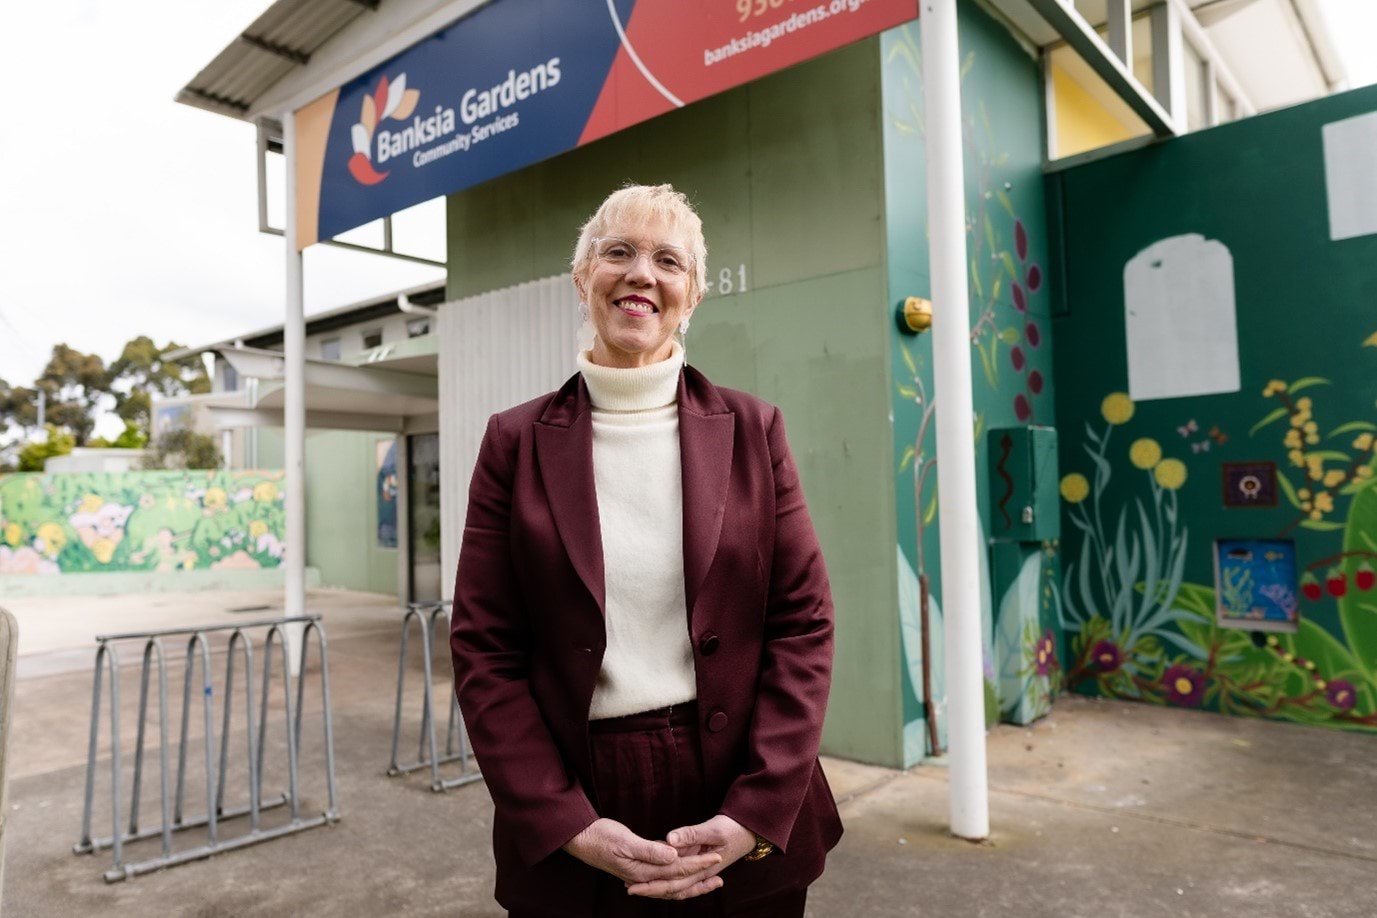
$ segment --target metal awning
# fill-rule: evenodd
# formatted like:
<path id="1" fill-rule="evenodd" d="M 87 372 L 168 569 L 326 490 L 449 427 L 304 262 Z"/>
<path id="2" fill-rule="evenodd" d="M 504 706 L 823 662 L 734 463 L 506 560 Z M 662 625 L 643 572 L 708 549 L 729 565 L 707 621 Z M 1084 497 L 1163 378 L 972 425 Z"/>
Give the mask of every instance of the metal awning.
<path id="1" fill-rule="evenodd" d="M 296 68 L 309 64 L 312 54 L 358 17 L 378 7 L 380 0 L 278 0 L 226 47 L 177 94 L 176 101 L 220 114 L 245 119 L 254 102 Z"/>
<path id="2" fill-rule="evenodd" d="M 307 359 L 305 370 L 307 428 L 383 431 L 401 433 L 417 430 L 434 430 L 439 418 L 438 382 L 434 373 L 435 357 L 426 355 L 403 358 L 409 368 L 428 368 L 431 372 L 409 372 L 377 365 L 357 366 Z M 218 427 L 282 426 L 285 401 L 285 356 L 277 351 L 229 348 L 217 351 L 243 378 L 257 380 L 257 385 L 202 402 L 203 406 L 212 414 Z"/>

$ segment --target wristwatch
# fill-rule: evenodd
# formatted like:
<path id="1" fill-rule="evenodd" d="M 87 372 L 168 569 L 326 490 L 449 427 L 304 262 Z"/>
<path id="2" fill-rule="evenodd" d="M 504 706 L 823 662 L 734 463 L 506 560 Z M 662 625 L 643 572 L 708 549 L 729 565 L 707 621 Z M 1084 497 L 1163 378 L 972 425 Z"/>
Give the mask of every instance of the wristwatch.
<path id="1" fill-rule="evenodd" d="M 774 845 L 763 837 L 756 833 L 756 842 L 754 848 L 742 858 L 747 861 L 759 861 L 774 851 Z"/>

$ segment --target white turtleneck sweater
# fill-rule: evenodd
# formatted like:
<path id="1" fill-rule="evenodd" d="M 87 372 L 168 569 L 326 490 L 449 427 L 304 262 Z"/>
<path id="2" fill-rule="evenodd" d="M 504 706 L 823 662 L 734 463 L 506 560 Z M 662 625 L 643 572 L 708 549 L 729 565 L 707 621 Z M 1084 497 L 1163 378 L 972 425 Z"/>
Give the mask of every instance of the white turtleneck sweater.
<path id="1" fill-rule="evenodd" d="M 576 358 L 592 401 L 593 465 L 604 559 L 607 645 L 589 716 L 593 720 L 642 712 L 696 699 L 694 659 L 687 621 L 683 560 L 682 492 L 677 391 L 684 350 L 675 340 L 671 357 L 650 366 L 630 369 L 604 367 L 592 363 L 586 350 Z"/>

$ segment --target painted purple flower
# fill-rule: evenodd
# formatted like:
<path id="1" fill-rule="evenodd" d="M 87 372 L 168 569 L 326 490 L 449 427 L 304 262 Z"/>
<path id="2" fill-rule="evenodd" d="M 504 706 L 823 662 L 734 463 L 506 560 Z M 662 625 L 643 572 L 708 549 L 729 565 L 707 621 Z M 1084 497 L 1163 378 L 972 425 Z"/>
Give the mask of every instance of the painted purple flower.
<path id="1" fill-rule="evenodd" d="M 1329 704 L 1338 710 L 1345 711 L 1354 707 L 1357 700 L 1355 686 L 1350 682 L 1339 678 L 1328 682 L 1326 689 L 1326 698 Z"/>
<path id="2" fill-rule="evenodd" d="M 1121 650 L 1113 641 L 1103 640 L 1096 644 L 1092 650 L 1091 657 L 1095 664 L 1101 672 L 1110 673 L 1117 671 L 1123 663 L 1123 654 Z"/>
<path id="3" fill-rule="evenodd" d="M 1193 667 L 1183 664 L 1176 664 L 1167 668 L 1162 678 L 1162 683 L 1167 693 L 1168 700 L 1177 705 L 1194 707 L 1199 706 L 1203 699 L 1205 687 L 1205 679 L 1202 673 Z"/>
<path id="4" fill-rule="evenodd" d="M 1055 670 L 1058 665 L 1055 649 L 1055 639 L 1051 630 L 1046 630 L 1036 645 L 1036 671 L 1039 676 L 1046 676 Z"/>

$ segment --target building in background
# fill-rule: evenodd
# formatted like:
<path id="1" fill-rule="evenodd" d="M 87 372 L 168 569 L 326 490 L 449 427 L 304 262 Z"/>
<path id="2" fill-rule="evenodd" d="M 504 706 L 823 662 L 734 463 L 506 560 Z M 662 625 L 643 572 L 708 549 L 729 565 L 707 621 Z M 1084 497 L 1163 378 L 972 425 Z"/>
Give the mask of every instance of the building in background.
<path id="1" fill-rule="evenodd" d="M 1069 682 L 1086 691 L 1363 729 L 1377 728 L 1377 647 L 1358 595 L 1373 587 L 1362 538 L 1377 539 L 1377 517 L 1337 517 L 1338 495 L 1371 474 L 1371 419 L 1348 416 L 1373 403 L 1375 373 L 1361 371 L 1353 304 L 1372 297 L 1363 267 L 1377 262 L 1371 152 L 1357 143 L 1377 106 L 1377 90 L 1354 91 L 1252 118 L 1344 85 L 1309 2 L 974 0 L 960 4 L 975 416 L 972 420 L 984 543 L 985 688 L 988 718 L 1031 722 Z M 946 741 L 940 569 L 931 340 L 903 317 L 929 295 L 924 104 L 916 3 L 822 4 L 803 27 L 793 5 L 729 14 L 725 41 L 702 48 L 674 33 L 713 80 L 769 42 L 782 55 L 819 23 L 884 10 L 896 20 L 824 54 L 806 53 L 712 94 L 632 52 L 675 7 L 658 0 L 579 5 L 584 21 L 523 44 L 513 1 L 386 0 L 372 8 L 342 0 L 279 0 L 185 87 L 179 100 L 258 125 L 261 161 L 281 149 L 283 116 L 324 173 L 295 174 L 306 195 L 304 242 L 334 244 L 348 227 L 383 214 L 382 250 L 391 251 L 386 194 L 446 196 L 448 279 L 430 331 L 434 408 L 350 435 L 310 411 L 374 412 L 383 403 L 312 401 L 317 388 L 422 398 L 397 378 L 364 380 L 369 371 L 419 373 L 408 364 L 355 358 L 351 382 L 317 359 L 324 333 L 308 328 L 308 478 L 312 504 L 333 499 L 337 456 L 368 456 L 368 437 L 438 433 L 440 571 L 454 570 L 472 464 L 488 414 L 555 388 L 574 372 L 576 302 L 566 267 L 578 225 L 622 181 L 671 182 L 695 200 L 708 231 L 711 288 L 689 336 L 688 359 L 717 383 L 747 390 L 781 406 L 831 574 L 838 612 L 837 666 L 824 750 L 851 758 L 904 767 Z M 487 147 L 508 131 L 578 108 L 591 112 L 586 125 L 551 122 L 567 146 L 474 159 L 474 175 L 427 183 L 462 166 L 469 148 L 445 131 L 445 106 L 472 104 Z M 583 73 L 567 51 L 559 64 L 565 91 L 516 100 L 516 73 L 544 63 L 543 92 L 552 87 L 544 46 L 567 34 L 606 58 Z M 281 400 L 264 393 L 213 408 L 222 424 L 269 427 Z M 221 345 L 217 352 L 242 375 L 271 381 L 274 355 Z M 1321 431 L 1319 391 L 1342 393 L 1345 415 Z M 1269 628 L 1246 619 L 1297 606 L 1296 593 L 1314 605 Z M 1313 435 L 1350 438 L 1343 481 L 1331 447 L 1309 441 Z M 473 97 L 434 88 L 455 73 L 476 72 Z M 321 567 L 326 549 L 312 509 L 310 563 Z M 1271 433 L 1286 438 L 1279 459 L 1260 446 Z M 1325 363 L 1338 346 L 1355 348 L 1344 367 Z M 656 115 L 624 126 L 618 113 L 645 110 Z"/>
<path id="2" fill-rule="evenodd" d="M 436 306 L 444 300 L 444 285 L 430 285 L 325 311 L 311 317 L 307 326 L 308 379 L 307 564 L 318 573 L 321 585 L 397 595 L 402 602 L 436 599 L 441 596 L 439 424 L 438 420 Z M 283 462 L 281 325 L 186 349 L 177 356 L 213 354 L 213 392 L 203 395 L 157 400 L 154 410 L 156 431 L 176 422 L 219 434 L 228 468 L 280 467 Z"/>

